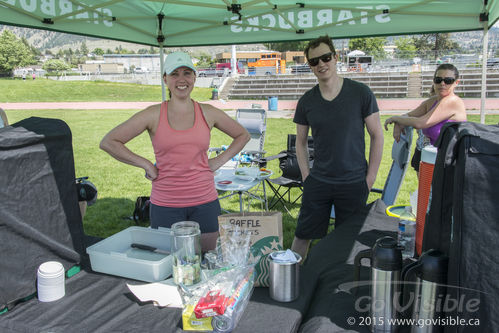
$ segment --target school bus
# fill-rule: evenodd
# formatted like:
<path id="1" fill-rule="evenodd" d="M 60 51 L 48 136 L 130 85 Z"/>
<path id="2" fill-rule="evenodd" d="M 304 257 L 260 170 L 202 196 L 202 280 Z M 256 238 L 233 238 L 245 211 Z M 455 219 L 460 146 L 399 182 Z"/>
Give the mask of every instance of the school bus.
<path id="1" fill-rule="evenodd" d="M 270 52 L 262 54 L 258 60 L 254 62 L 248 62 L 248 74 L 253 75 L 261 75 L 284 74 L 286 71 L 286 62 L 283 58 L 282 60 L 280 52 Z"/>

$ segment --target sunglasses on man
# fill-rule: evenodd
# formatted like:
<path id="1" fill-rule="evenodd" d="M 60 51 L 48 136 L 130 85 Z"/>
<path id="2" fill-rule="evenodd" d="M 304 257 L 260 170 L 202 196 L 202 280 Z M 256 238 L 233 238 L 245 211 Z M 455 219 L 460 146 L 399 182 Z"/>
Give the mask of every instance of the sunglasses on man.
<path id="1" fill-rule="evenodd" d="M 449 77 L 447 77 L 443 78 L 438 76 L 433 78 L 433 82 L 436 84 L 440 84 L 442 81 L 446 84 L 448 85 L 453 84 L 456 80 L 455 78 Z"/>
<path id="2" fill-rule="evenodd" d="M 317 57 L 311 58 L 308 60 L 308 64 L 311 66 L 316 66 L 319 64 L 319 60 L 322 60 L 323 63 L 326 63 L 332 60 L 333 54 L 334 53 L 330 52 Z"/>

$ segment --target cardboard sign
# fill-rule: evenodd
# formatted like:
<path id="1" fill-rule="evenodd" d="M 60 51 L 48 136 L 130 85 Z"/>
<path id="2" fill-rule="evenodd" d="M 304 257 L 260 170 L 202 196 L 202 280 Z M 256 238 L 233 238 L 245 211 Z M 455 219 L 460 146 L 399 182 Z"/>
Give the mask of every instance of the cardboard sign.
<path id="1" fill-rule="evenodd" d="M 250 262 L 258 262 L 255 266 L 255 286 L 269 287 L 269 263 L 267 259 L 268 255 L 275 251 L 282 250 L 283 235 L 282 230 L 282 212 L 248 212 L 246 213 L 233 213 L 221 215 L 218 218 L 220 226 L 225 225 L 233 225 L 238 226 L 251 234 L 250 240 L 251 244 Z M 222 237 L 226 228 L 220 227 L 219 230 Z"/>

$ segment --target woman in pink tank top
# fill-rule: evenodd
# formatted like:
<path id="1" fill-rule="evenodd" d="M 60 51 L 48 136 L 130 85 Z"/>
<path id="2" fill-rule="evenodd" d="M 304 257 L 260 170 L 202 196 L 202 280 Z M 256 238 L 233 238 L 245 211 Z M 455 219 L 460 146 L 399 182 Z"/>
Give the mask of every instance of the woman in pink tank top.
<path id="1" fill-rule="evenodd" d="M 454 93 L 455 88 L 459 82 L 459 73 L 456 67 L 451 64 L 441 64 L 437 68 L 434 74 L 431 92 L 431 97 L 423 102 L 415 109 L 401 116 L 392 116 L 385 121 L 384 128 L 388 130 L 388 124 L 394 124 L 393 133 L 394 139 L 398 142 L 402 129 L 407 126 L 411 126 L 416 129 L 421 130 L 424 135 L 431 144 L 434 144 L 440 133 L 442 126 L 448 122 L 459 122 L 467 120 L 465 105 L 461 98 Z M 417 145 L 411 164 L 417 172 L 421 155 L 421 145 Z"/>
<path id="2" fill-rule="evenodd" d="M 220 210 L 217 192 L 215 188 L 213 172 L 227 162 L 242 149 L 249 139 L 249 134 L 243 127 L 224 112 L 208 104 L 201 104 L 192 100 L 190 96 L 196 80 L 195 68 L 189 55 L 182 52 L 170 53 L 164 63 L 164 80 L 170 92 L 170 100 L 149 107 L 139 112 L 126 121 L 110 131 L 101 141 L 100 147 L 119 161 L 144 169 L 146 178 L 152 181 L 150 221 L 151 227 L 156 228 L 160 226 L 169 227 L 175 222 L 188 220 L 198 222 L 201 230 L 201 243 L 203 251 L 213 249 L 218 235 L 218 217 Z M 151 161 L 129 150 L 124 144 L 147 130 L 150 136 L 155 155 L 155 162 Z M 207 154 L 210 141 L 210 131 L 214 126 L 231 137 L 233 141 L 223 153 L 209 160 Z"/>

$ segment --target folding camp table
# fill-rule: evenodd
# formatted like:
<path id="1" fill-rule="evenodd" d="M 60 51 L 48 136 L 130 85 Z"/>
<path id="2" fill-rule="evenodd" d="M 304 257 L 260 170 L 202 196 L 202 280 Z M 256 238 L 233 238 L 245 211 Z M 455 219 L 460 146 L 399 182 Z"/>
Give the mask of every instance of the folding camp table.
<path id="1" fill-rule="evenodd" d="M 259 176 L 255 178 L 237 176 L 235 173 L 237 169 L 219 169 L 215 174 L 215 181 L 216 189 L 220 191 L 232 192 L 219 198 L 220 199 L 228 198 L 238 194 L 239 198 L 240 213 L 244 211 L 243 202 L 243 194 L 248 195 L 248 212 L 250 204 L 249 201 L 251 198 L 259 201 L 263 203 L 265 207 L 265 210 L 268 210 L 268 205 L 264 180 L 273 174 L 271 171 L 264 175 Z M 250 191 L 253 187 L 261 185 L 263 190 L 263 196 L 256 195 L 254 191 Z"/>

